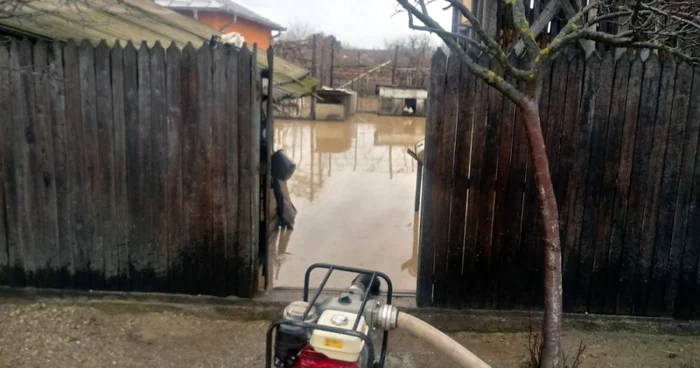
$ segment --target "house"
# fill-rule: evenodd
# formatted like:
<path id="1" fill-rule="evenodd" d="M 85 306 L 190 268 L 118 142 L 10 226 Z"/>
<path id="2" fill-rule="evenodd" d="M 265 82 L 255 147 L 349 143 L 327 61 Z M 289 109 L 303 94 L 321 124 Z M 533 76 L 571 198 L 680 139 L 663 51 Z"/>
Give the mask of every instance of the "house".
<path id="1" fill-rule="evenodd" d="M 425 116 L 428 93 L 426 89 L 413 87 L 384 85 L 378 85 L 376 91 L 378 98 L 378 115 L 398 115 Z"/>
<path id="2" fill-rule="evenodd" d="M 87 39 L 96 43 L 104 39 L 110 46 L 119 41 L 123 46 L 130 40 L 138 47 L 142 41 L 151 46 L 159 41 L 166 48 L 172 43 L 183 49 L 190 42 L 197 48 L 211 40 L 213 36 L 221 36 L 221 32 L 154 3 L 150 0 L 103 0 L 99 2 L 81 2 L 75 6 L 65 6 L 65 0 L 43 0 L 29 2 L 18 9 L 14 17 L 0 17 L 0 36 L 5 35 L 35 39 L 66 41 L 70 39 L 80 40 Z M 277 101 L 288 98 L 296 98 L 310 94 L 318 83 L 308 71 L 279 57 L 274 57 L 274 99 Z M 259 68 L 263 70 L 268 68 L 267 53 L 259 51 L 257 57 Z"/>
<path id="3" fill-rule="evenodd" d="M 155 0 L 157 4 L 168 8 L 188 17 L 192 18 L 224 34 L 231 33 L 240 33 L 248 44 L 257 44 L 260 49 L 265 50 L 269 48 L 273 37 L 273 32 L 282 32 L 285 28 L 259 15 L 247 8 L 231 0 Z"/>

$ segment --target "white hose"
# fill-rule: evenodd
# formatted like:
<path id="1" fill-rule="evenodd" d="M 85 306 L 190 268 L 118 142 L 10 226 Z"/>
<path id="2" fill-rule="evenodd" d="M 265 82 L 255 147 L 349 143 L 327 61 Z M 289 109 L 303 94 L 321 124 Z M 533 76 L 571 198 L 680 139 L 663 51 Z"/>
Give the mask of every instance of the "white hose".
<path id="1" fill-rule="evenodd" d="M 458 363 L 460 367 L 467 368 L 490 368 L 490 366 L 468 350 L 445 334 L 423 321 L 406 313 L 398 312 L 397 328 L 407 331 L 416 337 L 430 344 L 444 354 L 445 356 Z"/>

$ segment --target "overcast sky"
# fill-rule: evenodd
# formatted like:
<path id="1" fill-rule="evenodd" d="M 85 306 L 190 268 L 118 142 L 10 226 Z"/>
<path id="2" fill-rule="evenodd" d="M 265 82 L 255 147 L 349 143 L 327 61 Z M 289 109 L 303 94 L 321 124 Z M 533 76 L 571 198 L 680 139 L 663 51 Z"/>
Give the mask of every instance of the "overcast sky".
<path id="1" fill-rule="evenodd" d="M 414 32 L 408 29 L 408 16 L 404 13 L 395 15 L 395 0 L 235 0 L 265 17 L 284 26 L 288 26 L 296 22 L 307 22 L 313 30 L 335 35 L 341 42 L 357 47 L 366 48 L 380 48 L 384 46 L 384 40 L 395 38 Z M 430 5 L 431 15 L 442 24 L 445 29 L 450 29 L 451 17 L 451 11 L 442 11 L 443 3 Z"/>

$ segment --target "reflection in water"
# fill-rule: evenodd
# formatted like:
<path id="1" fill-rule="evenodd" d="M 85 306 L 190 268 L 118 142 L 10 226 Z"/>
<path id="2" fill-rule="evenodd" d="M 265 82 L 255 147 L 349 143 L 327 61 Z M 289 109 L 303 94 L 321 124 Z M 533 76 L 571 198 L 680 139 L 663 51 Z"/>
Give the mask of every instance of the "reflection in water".
<path id="1" fill-rule="evenodd" d="M 422 118 L 391 117 L 364 114 L 355 116 L 350 122 L 320 122 L 277 120 L 275 125 L 277 149 L 283 149 L 297 165 L 296 172 L 287 184 L 298 213 L 294 232 L 279 232 L 271 242 L 270 259 L 274 272 L 273 286 L 302 286 L 304 270 L 312 263 L 323 262 L 380 270 L 389 274 L 398 290 L 415 290 L 415 279 L 417 256 L 417 215 L 412 217 L 415 189 L 416 162 L 405 152 L 425 137 L 425 124 Z M 347 280 L 340 278 L 328 286 L 344 287 Z"/>

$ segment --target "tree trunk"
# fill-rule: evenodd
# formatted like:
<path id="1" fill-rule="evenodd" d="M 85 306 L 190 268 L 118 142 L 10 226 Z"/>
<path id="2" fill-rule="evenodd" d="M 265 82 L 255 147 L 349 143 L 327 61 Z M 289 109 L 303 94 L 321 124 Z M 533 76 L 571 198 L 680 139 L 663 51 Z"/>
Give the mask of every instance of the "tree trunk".
<path id="1" fill-rule="evenodd" d="M 550 173 L 549 164 L 543 135 L 540 120 L 539 108 L 536 102 L 532 101 L 519 106 L 520 111 L 523 115 L 532 164 L 539 203 L 542 228 L 542 238 L 545 247 L 544 290 L 545 294 L 544 311 L 544 317 L 542 329 L 542 354 L 540 368 L 559 368 L 563 366 L 561 343 L 562 311 L 562 270 L 558 207 Z"/>

